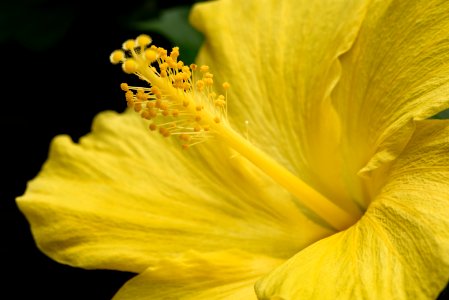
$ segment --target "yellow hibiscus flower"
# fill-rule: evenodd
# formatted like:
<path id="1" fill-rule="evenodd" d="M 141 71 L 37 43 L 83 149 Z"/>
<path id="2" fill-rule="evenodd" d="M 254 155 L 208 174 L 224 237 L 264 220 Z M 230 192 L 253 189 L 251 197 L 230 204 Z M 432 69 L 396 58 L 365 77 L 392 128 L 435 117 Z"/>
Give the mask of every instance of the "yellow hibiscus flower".
<path id="1" fill-rule="evenodd" d="M 30 223 L 36 242 L 42 251 L 61 263 L 87 268 L 112 269 L 139 273 L 117 292 L 118 299 L 434 299 L 449 280 L 449 121 L 426 119 L 449 107 L 449 2 L 442 0 L 258 1 L 222 0 L 195 5 L 190 20 L 207 37 L 197 61 L 210 67 L 186 67 L 177 60 L 178 48 L 166 55 L 162 49 L 151 47 L 147 35 L 124 43 L 125 52 L 113 52 L 112 61 L 123 62 L 124 71 L 137 74 L 151 85 L 141 89 L 123 85 L 128 101 L 140 115 L 130 110 L 122 114 L 103 112 L 95 119 L 92 132 L 75 145 L 68 136 L 57 136 L 52 143 L 48 161 L 17 202 Z M 178 135 L 189 149 L 182 152 L 181 144 L 169 136 Z M 160 130 L 161 135 L 150 134 L 148 127 Z M 221 87 L 216 82 L 232 82 Z M 154 61 L 158 69 L 147 66 Z"/>

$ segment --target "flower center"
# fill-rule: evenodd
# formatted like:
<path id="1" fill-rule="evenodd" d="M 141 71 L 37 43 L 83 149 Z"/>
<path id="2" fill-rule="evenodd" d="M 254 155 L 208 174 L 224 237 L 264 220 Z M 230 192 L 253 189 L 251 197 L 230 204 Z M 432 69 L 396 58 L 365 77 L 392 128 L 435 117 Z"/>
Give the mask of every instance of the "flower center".
<path id="1" fill-rule="evenodd" d="M 151 38 L 146 35 L 141 35 L 134 40 L 129 40 L 124 43 L 121 50 L 115 50 L 109 58 L 113 64 L 122 63 L 123 70 L 127 73 L 133 73 L 150 84 L 150 88 L 134 87 L 124 84 L 120 86 L 124 90 L 128 106 L 133 108 L 141 117 L 150 121 L 149 129 L 153 131 L 158 130 L 165 138 L 176 134 L 181 139 L 183 147 L 187 148 L 204 141 L 213 136 L 222 139 L 225 143 L 254 164 L 279 184 L 295 195 L 302 204 L 322 218 L 336 229 L 343 230 L 355 223 L 356 218 L 340 208 L 331 201 L 312 188 L 232 129 L 227 119 L 227 97 L 226 92 L 231 86 L 227 83 L 222 84 L 225 95 L 217 95 L 213 89 L 214 82 L 208 66 L 184 65 L 183 61 L 178 61 L 179 48 L 175 47 L 169 55 L 165 49 L 151 45 Z"/>

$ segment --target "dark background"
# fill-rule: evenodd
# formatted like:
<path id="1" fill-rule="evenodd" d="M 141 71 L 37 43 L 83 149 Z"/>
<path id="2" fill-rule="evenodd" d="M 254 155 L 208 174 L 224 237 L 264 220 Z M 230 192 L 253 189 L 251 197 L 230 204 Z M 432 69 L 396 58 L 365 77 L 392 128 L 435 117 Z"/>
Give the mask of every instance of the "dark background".
<path id="1" fill-rule="evenodd" d="M 196 1 L 127 1 L 128 5 L 111 5 L 106 8 L 96 8 L 80 1 L 66 1 L 62 4 L 57 1 L 35 0 L 19 0 L 0 4 L 0 51 L 1 63 L 0 129 L 2 164 L 2 176 L 0 188 L 0 250 L 1 270 L 0 289 L 3 299 L 110 299 L 121 286 L 135 274 L 110 271 L 89 271 L 61 265 L 48 258 L 36 248 L 26 220 L 16 207 L 14 198 L 24 193 L 27 181 L 35 177 L 46 159 L 50 142 L 57 134 L 68 134 L 75 140 L 89 132 L 92 120 L 97 113 L 106 110 L 124 111 L 125 103 L 119 84 L 130 79 L 119 67 L 110 64 L 108 58 L 111 51 L 119 48 L 124 40 L 134 37 L 143 32 L 130 25 L 133 21 L 157 18 L 164 10 L 181 5 L 190 5 Z M 170 48 L 174 42 L 161 32 L 145 31 L 152 36 L 157 45 Z"/>

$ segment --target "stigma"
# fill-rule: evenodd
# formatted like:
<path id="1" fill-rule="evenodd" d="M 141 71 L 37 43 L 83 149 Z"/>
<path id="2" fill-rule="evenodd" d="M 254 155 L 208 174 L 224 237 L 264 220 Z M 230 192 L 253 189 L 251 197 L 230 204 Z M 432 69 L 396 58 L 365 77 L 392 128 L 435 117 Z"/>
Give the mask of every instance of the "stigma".
<path id="1" fill-rule="evenodd" d="M 147 35 L 142 34 L 135 39 L 128 40 L 124 42 L 121 49 L 113 51 L 109 60 L 114 64 L 121 64 L 124 72 L 131 74 L 135 74 L 141 79 L 148 83 L 147 87 L 130 86 L 126 83 L 121 83 L 121 88 L 124 92 L 127 106 L 134 109 L 142 118 L 149 121 L 148 130 L 158 132 L 164 137 L 177 136 L 181 142 L 183 148 L 187 148 L 200 143 L 214 136 L 217 132 L 218 126 L 228 126 L 227 117 L 227 91 L 231 85 L 226 82 L 222 84 L 222 94 L 217 93 L 214 89 L 214 76 L 206 65 L 198 66 L 194 64 L 186 65 L 178 58 L 180 53 L 178 47 L 174 47 L 169 53 L 166 49 L 152 45 L 152 39 Z"/>

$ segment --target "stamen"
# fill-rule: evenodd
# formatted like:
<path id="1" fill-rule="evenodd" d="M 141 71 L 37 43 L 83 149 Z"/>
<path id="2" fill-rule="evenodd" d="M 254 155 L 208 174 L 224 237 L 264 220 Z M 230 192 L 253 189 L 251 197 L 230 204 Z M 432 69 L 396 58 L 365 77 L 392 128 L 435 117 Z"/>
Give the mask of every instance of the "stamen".
<path id="1" fill-rule="evenodd" d="M 145 89 L 129 86 L 125 83 L 121 84 L 121 88 L 125 93 L 128 106 L 133 108 L 145 119 L 153 121 L 153 131 L 156 126 L 164 137 L 168 137 L 167 132 L 175 133 L 181 131 L 185 134 L 194 134 L 197 140 L 201 137 L 206 139 L 215 133 L 210 123 L 227 123 L 226 108 L 227 101 L 226 96 L 220 95 L 218 99 L 208 97 L 212 90 L 213 74 L 209 72 L 209 66 L 201 66 L 198 73 L 196 65 L 187 66 L 183 62 L 178 60 L 179 54 L 179 47 L 174 47 L 170 53 L 161 47 L 150 46 L 151 38 L 146 35 L 142 35 L 133 40 L 128 40 L 122 44 L 122 50 L 116 50 L 110 55 L 111 62 L 116 63 L 121 62 L 123 70 L 127 73 L 135 73 L 142 79 L 150 83 L 151 87 Z M 183 124 L 183 128 L 166 128 L 164 124 L 173 124 L 172 119 L 180 119 L 175 124 Z M 230 86 L 223 87 L 224 91 Z"/>
<path id="2" fill-rule="evenodd" d="M 248 130 L 246 134 L 246 139 L 234 131 L 227 120 L 228 92 L 230 84 L 226 82 L 222 85 L 225 94 L 217 94 L 214 90 L 214 77 L 208 66 L 203 65 L 198 68 L 194 63 L 188 66 L 178 59 L 179 55 L 179 47 L 174 47 L 170 53 L 165 49 L 151 45 L 151 37 L 142 35 L 133 40 L 129 40 L 122 44 L 122 50 L 115 50 L 109 58 L 113 64 L 122 63 L 123 70 L 127 73 L 134 73 L 143 80 L 149 83 L 150 87 L 145 88 L 130 86 L 123 82 L 120 87 L 125 92 L 125 96 L 128 106 L 134 109 L 143 119 L 150 120 L 149 131 L 157 131 L 164 137 L 174 136 L 179 138 L 184 149 L 188 149 L 213 137 L 217 137 L 257 166 L 275 181 L 293 194 L 305 206 L 320 216 L 336 229 L 345 229 L 354 223 L 359 216 L 351 216 L 290 172 L 248 141 Z"/>

